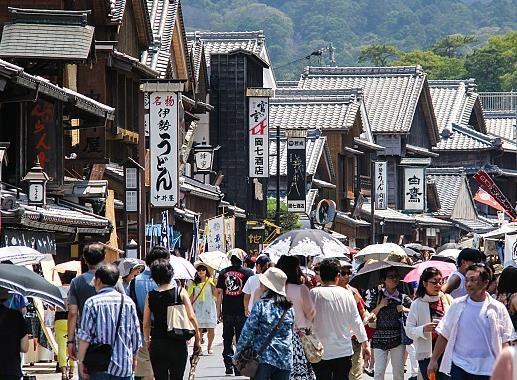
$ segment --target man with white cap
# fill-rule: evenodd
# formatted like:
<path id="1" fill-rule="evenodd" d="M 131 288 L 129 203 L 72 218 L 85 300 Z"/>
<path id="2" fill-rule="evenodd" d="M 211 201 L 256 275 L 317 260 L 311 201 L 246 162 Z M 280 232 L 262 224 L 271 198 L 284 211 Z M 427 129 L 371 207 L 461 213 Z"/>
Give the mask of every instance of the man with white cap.
<path id="1" fill-rule="evenodd" d="M 241 267 L 245 257 L 245 253 L 242 249 L 234 248 L 228 252 L 230 259 L 232 265 L 222 270 L 219 275 L 216 287 L 217 291 L 217 312 L 218 318 L 223 324 L 223 358 L 226 369 L 226 374 L 230 375 L 234 373 L 232 359 L 234 354 L 233 345 L 234 336 L 236 341 L 239 339 L 243 327 L 246 320 L 244 304 L 244 295 L 243 288 L 247 280 L 254 274 L 252 270 Z M 238 375 L 237 369 L 234 374 Z"/>
<path id="2" fill-rule="evenodd" d="M 320 274 L 322 285 L 310 291 L 317 312 L 314 321 L 313 330 L 315 334 L 321 341 L 324 347 L 323 358 L 319 363 L 313 364 L 317 380 L 340 379 L 347 379 L 351 368 L 351 360 L 353 353 L 352 339 L 352 333 L 361 345 L 364 360 L 368 361 L 371 354 L 365 329 L 352 292 L 337 285 L 341 273 L 341 267 L 338 259 L 324 259 L 320 265 Z"/>

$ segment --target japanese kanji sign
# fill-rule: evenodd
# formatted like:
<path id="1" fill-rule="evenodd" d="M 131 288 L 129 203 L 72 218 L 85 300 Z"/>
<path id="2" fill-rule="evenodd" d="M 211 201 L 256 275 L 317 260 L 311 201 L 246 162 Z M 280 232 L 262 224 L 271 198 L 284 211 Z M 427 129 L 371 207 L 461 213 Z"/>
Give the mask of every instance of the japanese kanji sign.
<path id="1" fill-rule="evenodd" d="M 224 220 L 224 216 L 219 216 L 221 217 L 216 217 L 208 220 L 209 235 L 208 236 L 208 251 L 217 251 L 226 252 L 225 247 L 225 238 L 224 229 L 225 225 Z"/>
<path id="2" fill-rule="evenodd" d="M 171 92 L 152 92 L 150 96 L 150 170 L 151 204 L 155 207 L 173 207 L 178 202 L 178 101 L 178 97 L 177 93 Z"/>
<path id="3" fill-rule="evenodd" d="M 291 212 L 305 213 L 306 203 L 306 139 L 303 137 L 290 137 L 287 141 L 287 201 L 288 211 Z"/>
<path id="4" fill-rule="evenodd" d="M 55 104 L 40 97 L 30 106 L 30 123 L 28 129 L 27 163 L 31 168 L 37 156 L 43 170 L 52 178 L 57 179 L 57 149 L 56 145 L 57 123 L 57 108 Z"/>
<path id="5" fill-rule="evenodd" d="M 249 97 L 249 122 L 248 126 L 249 130 L 249 178 L 267 178 L 269 175 L 269 139 L 268 135 L 269 131 L 269 120 L 268 116 L 269 108 L 269 99 L 266 97 Z"/>
<path id="6" fill-rule="evenodd" d="M 373 189 L 372 195 L 374 195 L 375 203 L 375 209 L 380 210 L 386 210 L 388 201 L 387 198 L 387 162 L 383 161 L 378 161 L 374 163 L 374 174 L 373 172 L 375 189 Z"/>
<path id="7" fill-rule="evenodd" d="M 421 211 L 425 210 L 425 188 L 426 184 L 425 177 L 425 167 L 404 167 L 404 210 L 415 211 Z"/>
<path id="8" fill-rule="evenodd" d="M 507 213 L 512 219 L 517 220 L 517 212 L 512 206 L 510 202 L 491 178 L 486 171 L 480 169 L 474 176 L 474 178 L 488 194 L 489 194 L 504 208 Z"/>
<path id="9" fill-rule="evenodd" d="M 78 149 L 77 154 L 79 159 L 86 159 L 93 163 L 105 162 L 105 147 L 106 143 L 105 132 L 105 127 L 99 127 L 97 128 L 88 128 L 80 130 L 80 136 Z"/>

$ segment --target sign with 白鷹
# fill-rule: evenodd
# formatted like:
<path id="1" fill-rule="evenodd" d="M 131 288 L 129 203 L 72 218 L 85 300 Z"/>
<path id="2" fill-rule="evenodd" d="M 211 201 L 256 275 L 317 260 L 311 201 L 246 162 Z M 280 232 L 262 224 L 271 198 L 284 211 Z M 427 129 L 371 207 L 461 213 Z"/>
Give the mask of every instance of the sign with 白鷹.
<path id="1" fill-rule="evenodd" d="M 425 179 L 425 167 L 404 167 L 404 210 L 411 211 L 423 211 L 425 208 L 425 188 L 426 184 Z"/>

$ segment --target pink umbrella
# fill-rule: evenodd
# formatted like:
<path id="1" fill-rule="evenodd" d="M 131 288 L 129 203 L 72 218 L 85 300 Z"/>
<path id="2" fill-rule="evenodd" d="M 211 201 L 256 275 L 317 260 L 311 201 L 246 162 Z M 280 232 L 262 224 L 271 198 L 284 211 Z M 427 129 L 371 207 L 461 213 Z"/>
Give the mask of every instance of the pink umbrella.
<path id="1" fill-rule="evenodd" d="M 438 269 L 441 273 L 443 278 L 449 277 L 456 269 L 455 264 L 447 262 L 441 261 L 426 261 L 415 265 L 413 270 L 406 275 L 403 281 L 406 282 L 418 282 L 420 279 L 420 277 L 424 270 L 429 267 L 434 267 Z"/>

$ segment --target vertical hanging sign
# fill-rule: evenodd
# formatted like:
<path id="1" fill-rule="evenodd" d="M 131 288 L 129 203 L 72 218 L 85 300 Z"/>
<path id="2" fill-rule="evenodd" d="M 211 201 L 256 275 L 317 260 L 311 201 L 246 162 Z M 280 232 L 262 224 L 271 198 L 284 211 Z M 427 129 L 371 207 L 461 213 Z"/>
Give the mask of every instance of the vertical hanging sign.
<path id="1" fill-rule="evenodd" d="M 375 187 L 372 192 L 372 196 L 374 197 L 375 201 L 375 209 L 380 210 L 387 210 L 387 161 L 378 161 L 374 163 L 374 172 L 373 174 Z"/>
<path id="2" fill-rule="evenodd" d="M 269 97 L 249 97 L 249 122 L 248 126 L 249 132 L 249 178 L 267 178 L 269 174 L 269 120 L 268 116 L 269 110 Z"/>
<path id="3" fill-rule="evenodd" d="M 293 212 L 304 213 L 306 206 L 306 137 L 289 137 L 287 141 L 287 204 L 289 212 Z"/>
<path id="4" fill-rule="evenodd" d="M 157 207 L 173 207 L 178 201 L 179 192 L 178 185 L 178 95 L 174 92 L 151 92 L 149 101 L 150 129 L 150 183 L 151 191 L 150 198 L 152 206 Z"/>
<path id="5" fill-rule="evenodd" d="M 421 167 L 404 167 L 404 210 L 411 211 L 423 211 L 425 208 L 425 168 Z"/>

